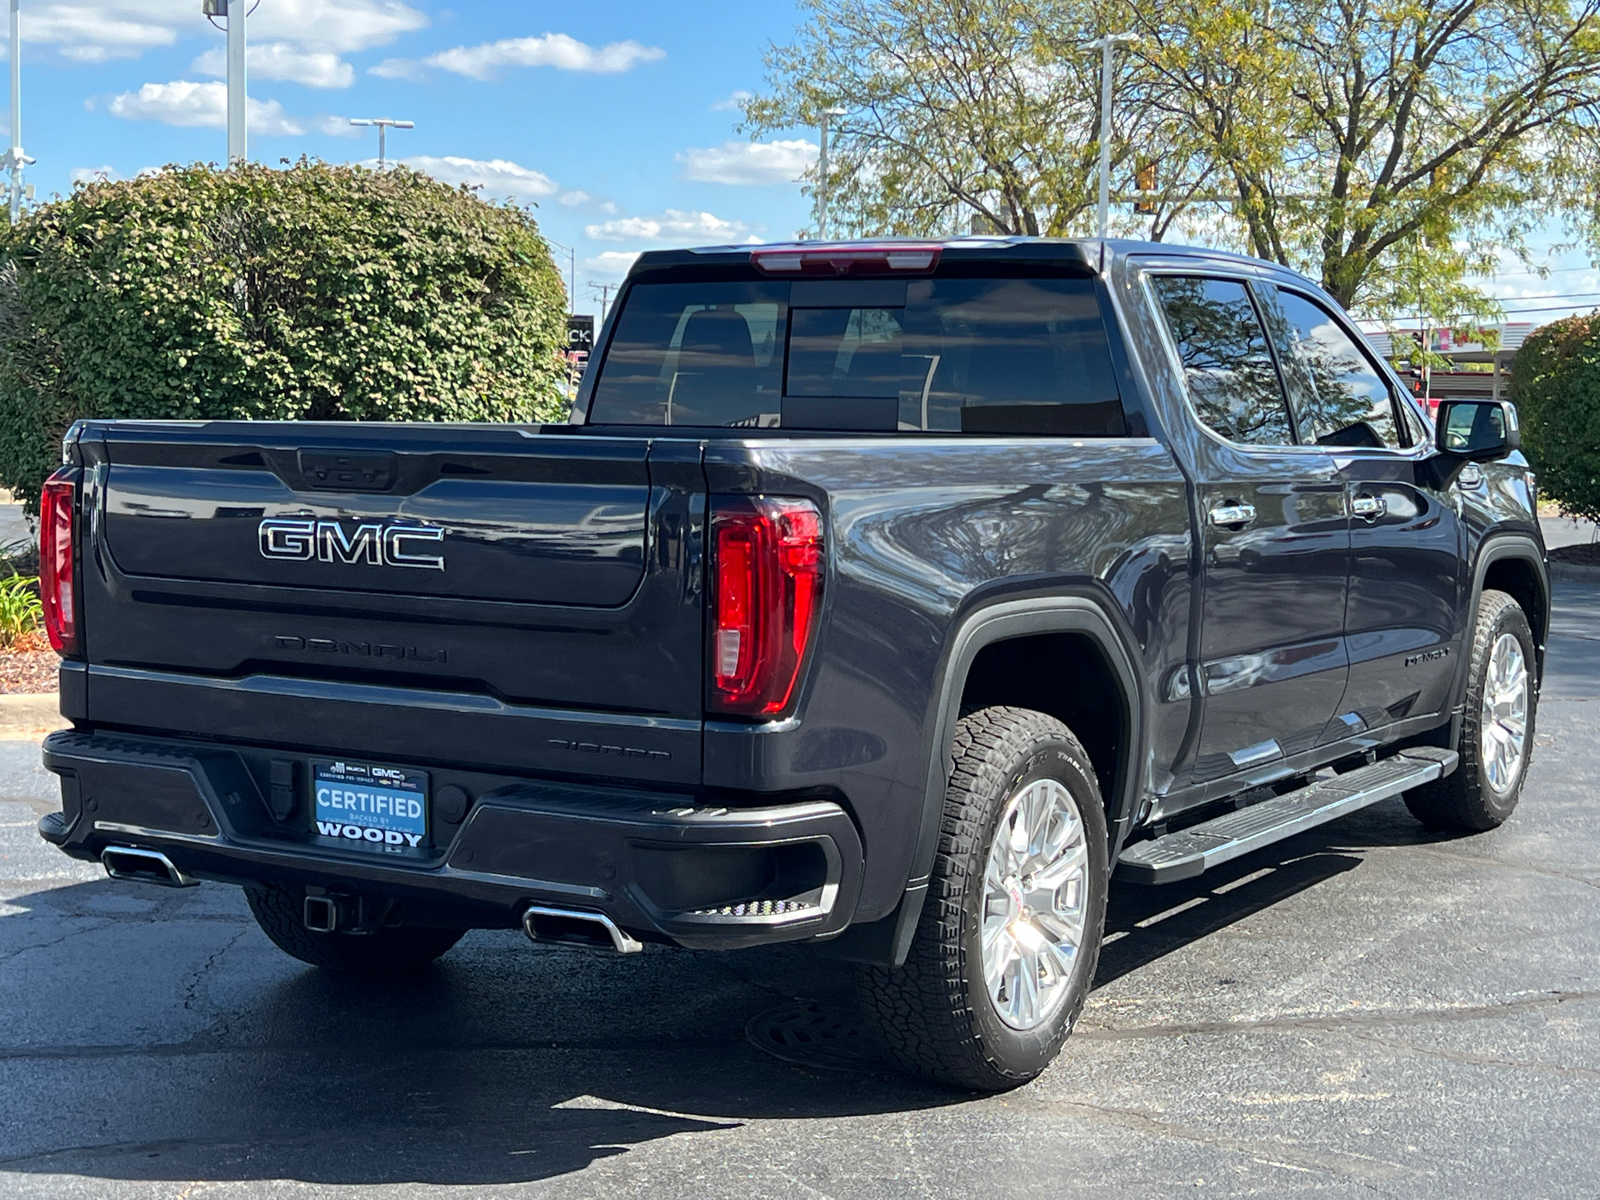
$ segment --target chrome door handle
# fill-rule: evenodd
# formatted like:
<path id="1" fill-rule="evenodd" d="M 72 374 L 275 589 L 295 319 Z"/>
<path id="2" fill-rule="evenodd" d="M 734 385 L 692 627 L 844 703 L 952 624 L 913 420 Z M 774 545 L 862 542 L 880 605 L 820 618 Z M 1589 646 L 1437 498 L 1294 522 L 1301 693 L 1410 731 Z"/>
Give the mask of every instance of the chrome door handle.
<path id="1" fill-rule="evenodd" d="M 1212 525 L 1220 527 L 1227 527 L 1245 525 L 1255 520 L 1257 514 L 1255 508 L 1252 504 L 1236 502 L 1217 506 L 1210 510 L 1209 515 Z"/>
<path id="2" fill-rule="evenodd" d="M 1384 498 L 1363 494 L 1354 497 L 1351 502 L 1351 509 L 1353 514 L 1370 522 L 1375 521 L 1385 515 L 1387 511 L 1387 505 Z"/>

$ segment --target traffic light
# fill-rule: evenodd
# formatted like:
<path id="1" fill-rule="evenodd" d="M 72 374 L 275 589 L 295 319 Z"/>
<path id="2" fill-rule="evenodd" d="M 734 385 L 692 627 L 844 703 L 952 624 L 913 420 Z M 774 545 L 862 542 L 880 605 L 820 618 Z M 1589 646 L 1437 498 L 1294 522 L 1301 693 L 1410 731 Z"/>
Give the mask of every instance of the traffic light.
<path id="1" fill-rule="evenodd" d="M 1157 185 L 1157 165 L 1153 160 L 1139 164 L 1136 170 L 1136 192 L 1146 194 L 1155 193 Z M 1154 197 L 1135 199 L 1133 206 L 1134 214 L 1153 214 L 1156 210 L 1156 202 Z"/>

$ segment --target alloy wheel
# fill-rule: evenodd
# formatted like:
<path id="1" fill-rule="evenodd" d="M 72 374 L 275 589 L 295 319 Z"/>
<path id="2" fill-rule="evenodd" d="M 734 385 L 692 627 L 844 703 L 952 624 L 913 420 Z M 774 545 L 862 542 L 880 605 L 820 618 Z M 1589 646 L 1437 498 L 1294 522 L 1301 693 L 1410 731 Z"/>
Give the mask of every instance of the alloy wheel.
<path id="1" fill-rule="evenodd" d="M 1485 778 L 1497 793 L 1505 794 L 1516 780 L 1524 758 L 1531 682 L 1521 641 L 1511 633 L 1501 633 L 1492 647 L 1484 679 L 1479 727 L 1480 759 Z"/>
<path id="2" fill-rule="evenodd" d="M 1073 797 L 1061 782 L 1046 778 L 1027 783 L 1007 802 L 992 842 L 985 873 L 981 932 L 982 964 L 987 991 L 1001 1020 L 1015 1030 L 1028 1031 L 1048 1021 L 1066 997 L 1084 937 L 1088 898 L 1086 829 Z"/>

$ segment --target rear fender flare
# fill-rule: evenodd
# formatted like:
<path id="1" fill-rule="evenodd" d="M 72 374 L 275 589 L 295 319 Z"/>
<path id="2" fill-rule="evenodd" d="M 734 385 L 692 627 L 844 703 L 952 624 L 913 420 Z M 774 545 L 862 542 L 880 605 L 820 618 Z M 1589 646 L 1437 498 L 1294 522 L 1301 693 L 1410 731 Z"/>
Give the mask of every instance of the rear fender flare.
<path id="1" fill-rule="evenodd" d="M 1141 678 L 1125 637 L 1100 602 L 1086 596 L 1056 596 L 998 602 L 972 613 L 959 625 L 949 644 L 932 719 L 933 734 L 926 769 L 926 784 L 908 892 L 925 886 L 932 869 L 940 831 L 948 778 L 953 765 L 952 745 L 962 697 L 972 665 L 983 648 L 1002 641 L 1039 634 L 1082 633 L 1098 646 L 1117 681 L 1126 736 L 1118 768 L 1119 794 L 1108 799 L 1107 824 L 1112 837 L 1111 862 L 1127 835 L 1137 800 L 1145 751 L 1144 699 Z"/>

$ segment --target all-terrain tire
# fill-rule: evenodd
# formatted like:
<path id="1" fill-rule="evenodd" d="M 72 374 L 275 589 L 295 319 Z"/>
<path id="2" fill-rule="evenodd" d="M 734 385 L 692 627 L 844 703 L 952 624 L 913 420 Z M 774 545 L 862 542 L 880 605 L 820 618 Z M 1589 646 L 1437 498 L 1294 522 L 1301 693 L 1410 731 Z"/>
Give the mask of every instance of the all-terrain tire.
<path id="1" fill-rule="evenodd" d="M 1103 933 L 1108 876 L 1108 847 L 1103 802 L 1089 756 L 1069 729 L 1051 716 L 1021 708 L 991 707 L 967 715 L 958 723 L 954 741 L 954 767 L 948 786 L 939 843 L 926 900 L 906 963 L 900 968 L 862 967 L 857 974 L 860 1007 L 887 1052 L 908 1071 L 951 1086 L 980 1091 L 1004 1091 L 1032 1080 L 1055 1058 L 1081 1011 L 1095 972 Z M 1086 851 L 1084 929 L 1064 996 L 1047 1021 L 1029 1030 L 1012 1029 L 1001 1017 L 984 979 L 981 942 L 986 868 L 993 839 L 1012 798 L 1033 782 L 1048 778 L 1061 782 L 1079 812 Z"/>
<path id="2" fill-rule="evenodd" d="M 1460 765 L 1452 775 L 1405 793 L 1405 804 L 1424 825 L 1439 829 L 1480 832 L 1496 828 L 1508 819 L 1517 804 L 1533 751 L 1538 690 L 1534 677 L 1537 661 L 1534 639 L 1524 611 L 1508 593 L 1487 590 L 1481 594 L 1470 650 L 1465 710 L 1458 746 Z M 1510 635 L 1520 644 L 1528 680 L 1525 729 L 1520 761 L 1504 786 L 1497 787 L 1484 767 L 1483 697 L 1494 648 L 1504 635 Z"/>
<path id="3" fill-rule="evenodd" d="M 304 889 L 270 885 L 244 888 L 250 909 L 261 929 L 278 948 L 301 961 L 330 971 L 372 975 L 395 974 L 420 970 L 452 948 L 465 934 L 465 929 L 412 925 L 386 926 L 365 934 L 315 932 L 306 928 L 303 921 Z"/>

